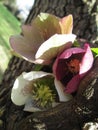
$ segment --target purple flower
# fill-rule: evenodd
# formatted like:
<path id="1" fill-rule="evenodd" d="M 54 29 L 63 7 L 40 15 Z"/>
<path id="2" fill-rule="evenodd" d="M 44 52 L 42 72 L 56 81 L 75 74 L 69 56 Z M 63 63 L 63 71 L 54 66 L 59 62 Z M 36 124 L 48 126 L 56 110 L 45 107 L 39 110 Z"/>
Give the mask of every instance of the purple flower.
<path id="1" fill-rule="evenodd" d="M 60 80 L 65 87 L 65 92 L 67 93 L 71 93 L 75 92 L 78 88 L 78 86 L 81 80 L 85 75 L 91 68 L 93 64 L 94 59 L 93 58 L 93 57 L 89 44 L 85 44 L 84 47 L 85 48 L 80 48 L 76 47 L 70 48 L 62 52 L 57 58 L 54 63 L 53 68 L 53 72 L 57 79 L 58 80 Z"/>

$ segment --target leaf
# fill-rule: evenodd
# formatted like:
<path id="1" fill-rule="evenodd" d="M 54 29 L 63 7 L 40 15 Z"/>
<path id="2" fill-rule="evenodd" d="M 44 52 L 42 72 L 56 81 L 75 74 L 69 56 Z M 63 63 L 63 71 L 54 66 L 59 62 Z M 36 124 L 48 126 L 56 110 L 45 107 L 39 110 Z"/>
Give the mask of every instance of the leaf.
<path id="1" fill-rule="evenodd" d="M 73 44 L 73 46 L 78 47 L 80 47 L 80 45 L 78 41 L 76 39 Z"/>
<path id="2" fill-rule="evenodd" d="M 98 55 L 98 48 L 91 48 L 91 50 L 93 53 L 96 58 Z"/>
<path id="3" fill-rule="evenodd" d="M 34 67 L 33 71 L 40 71 L 43 67 L 43 65 L 39 64 L 35 64 Z"/>

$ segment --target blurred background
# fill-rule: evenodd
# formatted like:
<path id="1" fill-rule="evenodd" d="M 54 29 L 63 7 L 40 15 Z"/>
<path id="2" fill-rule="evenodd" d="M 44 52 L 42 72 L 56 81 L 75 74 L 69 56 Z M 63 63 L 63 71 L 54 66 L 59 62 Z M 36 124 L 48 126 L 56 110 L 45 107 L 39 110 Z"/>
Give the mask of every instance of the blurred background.
<path id="1" fill-rule="evenodd" d="M 1 82 L 3 74 L 6 69 L 10 59 L 12 56 L 11 47 L 10 49 L 9 40 L 10 36 L 13 35 L 19 34 L 21 31 L 21 27 L 20 29 L 21 24 L 23 24 L 27 17 L 34 3 L 34 0 L 0 0 L 0 82 Z"/>

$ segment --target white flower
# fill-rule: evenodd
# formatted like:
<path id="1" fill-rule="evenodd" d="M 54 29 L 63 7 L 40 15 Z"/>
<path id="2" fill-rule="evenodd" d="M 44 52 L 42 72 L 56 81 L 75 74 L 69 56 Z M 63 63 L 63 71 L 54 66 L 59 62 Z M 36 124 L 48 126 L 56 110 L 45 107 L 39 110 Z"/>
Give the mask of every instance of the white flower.
<path id="1" fill-rule="evenodd" d="M 11 94 L 11 99 L 13 103 L 20 106 L 21 105 L 25 105 L 25 106 L 24 110 L 31 111 L 37 111 L 41 110 L 39 108 L 35 108 L 32 103 L 32 95 L 33 85 L 34 81 L 47 76 L 51 76 L 55 78 L 54 76 L 52 73 L 49 73 L 41 71 L 32 71 L 28 73 L 24 72 L 18 77 L 17 78 L 14 83 Z M 59 98 L 59 101 L 64 101 L 62 102 L 70 100 L 73 97 L 69 94 L 64 93 L 63 89 L 64 89 L 62 84 L 58 81 L 55 79 L 54 82 Z M 53 104 L 55 107 L 58 103 L 56 104 L 55 105 Z"/>

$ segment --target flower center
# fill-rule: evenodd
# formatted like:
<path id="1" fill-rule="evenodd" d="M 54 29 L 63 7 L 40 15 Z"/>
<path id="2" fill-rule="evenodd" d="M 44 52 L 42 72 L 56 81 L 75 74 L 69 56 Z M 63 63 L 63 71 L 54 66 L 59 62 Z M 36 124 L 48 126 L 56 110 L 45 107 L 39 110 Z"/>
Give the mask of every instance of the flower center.
<path id="1" fill-rule="evenodd" d="M 77 59 L 73 59 L 68 62 L 67 63 L 67 64 L 69 71 L 73 73 L 73 74 L 77 74 L 79 71 L 80 67 L 79 63 L 81 62 Z"/>

